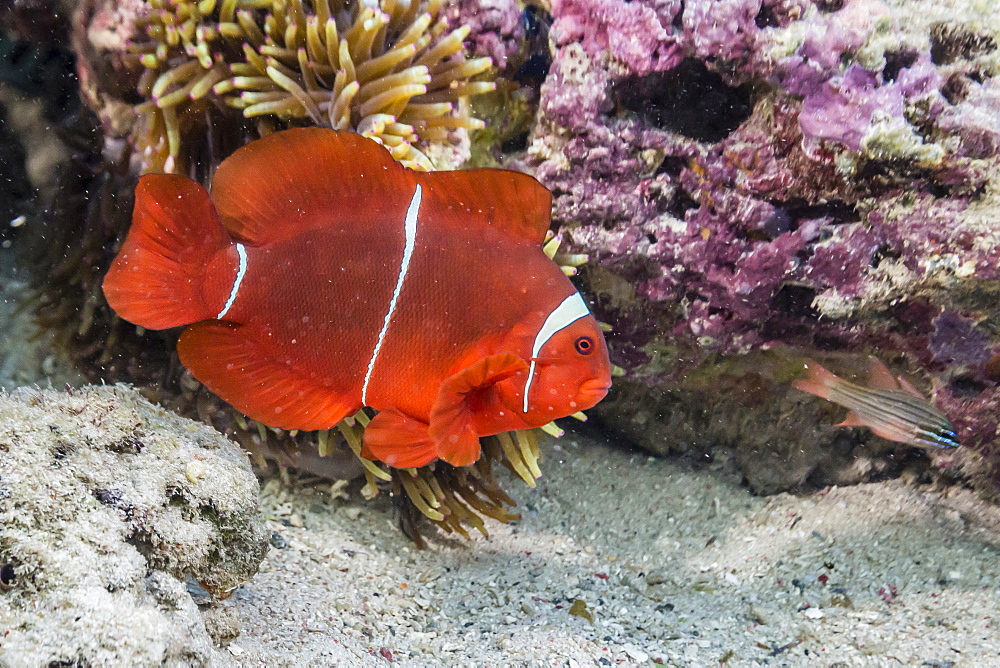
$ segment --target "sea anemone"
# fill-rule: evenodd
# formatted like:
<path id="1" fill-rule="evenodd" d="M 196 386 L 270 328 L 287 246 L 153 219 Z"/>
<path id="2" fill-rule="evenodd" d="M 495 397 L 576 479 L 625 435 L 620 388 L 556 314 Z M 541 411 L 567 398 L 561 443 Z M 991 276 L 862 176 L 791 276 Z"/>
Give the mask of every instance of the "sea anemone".
<path id="1" fill-rule="evenodd" d="M 261 136 L 292 125 L 321 125 L 351 129 L 383 143 L 396 159 L 413 168 L 457 167 L 446 154 L 483 122 L 471 117 L 468 97 L 495 89 L 492 81 L 473 81 L 490 68 L 490 58 L 467 58 L 462 48 L 469 28 L 450 29 L 440 16 L 441 0 L 384 0 L 359 4 L 333 0 L 148 0 L 130 51 L 141 66 L 139 120 L 133 135 L 142 159 L 141 170 L 182 172 L 204 181 L 231 149 Z M 133 184 L 127 152 L 116 166 L 80 164 L 80 183 L 70 190 L 88 194 L 54 217 L 73 223 L 52 228 L 62 243 L 47 245 L 45 266 L 52 267 L 58 280 L 47 280 L 37 310 L 48 328 L 64 334 L 59 345 L 93 381 L 125 380 L 142 386 L 149 397 L 182 414 L 199 417 L 244 445 L 264 468 L 269 460 L 308 471 L 316 451 L 325 470 L 347 476 L 363 470 L 365 497 L 388 492 L 398 502 L 403 530 L 420 545 L 422 516 L 447 533 L 487 532 L 487 517 L 503 522 L 518 518 L 509 510 L 515 503 L 494 478 L 495 465 L 506 466 L 532 487 L 539 474 L 539 430 L 483 438 L 481 459 L 471 467 L 454 467 L 440 461 L 419 469 L 395 469 L 360 456 L 363 431 L 372 413 L 362 412 L 327 431 L 298 433 L 274 429 L 246 419 L 182 370 L 173 351 L 177 333 L 142 331 L 113 316 L 100 294 L 100 278 L 115 239 L 128 227 L 128 192 Z M 583 256 L 556 255 L 560 239 L 550 236 L 543 249 L 572 275 Z M 561 431 L 551 424 L 544 430 L 555 435 Z M 82 307 L 83 318 L 70 317 Z"/>
<path id="2" fill-rule="evenodd" d="M 491 68 L 490 58 L 466 58 L 462 43 L 469 33 L 467 25 L 453 30 L 439 17 L 442 0 L 386 0 L 359 2 L 340 0 L 149 0 L 149 12 L 139 23 L 147 38 L 131 47 L 144 69 L 138 91 L 147 100 L 140 105 L 139 145 L 143 152 L 143 171 L 182 171 L 188 125 L 212 123 L 210 115 L 225 108 L 239 110 L 258 135 L 300 123 L 354 130 L 387 146 L 396 159 L 413 168 L 429 170 L 436 166 L 426 153 L 427 146 L 448 141 L 450 132 L 482 128 L 482 122 L 470 116 L 468 97 L 495 89 L 493 81 L 471 81 Z"/>

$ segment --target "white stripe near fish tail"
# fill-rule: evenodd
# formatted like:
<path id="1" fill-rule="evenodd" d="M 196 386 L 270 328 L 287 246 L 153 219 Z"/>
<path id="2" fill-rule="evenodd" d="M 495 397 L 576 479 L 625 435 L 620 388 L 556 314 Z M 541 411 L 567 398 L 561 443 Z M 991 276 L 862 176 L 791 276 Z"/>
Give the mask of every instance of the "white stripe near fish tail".
<path id="1" fill-rule="evenodd" d="M 222 319 L 228 312 L 234 304 L 245 276 L 248 264 L 248 259 L 245 247 L 242 243 L 236 243 L 235 246 L 238 256 L 238 265 L 237 272 L 228 299 L 220 312 L 216 315 L 216 319 Z"/>

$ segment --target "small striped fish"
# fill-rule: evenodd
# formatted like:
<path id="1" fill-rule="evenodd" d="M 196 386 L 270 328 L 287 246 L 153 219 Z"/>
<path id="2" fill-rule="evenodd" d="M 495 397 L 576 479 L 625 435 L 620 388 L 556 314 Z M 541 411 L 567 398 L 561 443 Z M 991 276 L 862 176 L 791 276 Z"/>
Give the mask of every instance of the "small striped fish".
<path id="1" fill-rule="evenodd" d="M 858 385 L 840 378 L 812 360 L 805 361 L 809 377 L 792 382 L 794 388 L 825 399 L 849 409 L 846 419 L 836 426 L 865 426 L 884 439 L 919 446 L 931 446 L 941 448 L 953 448 L 959 445 L 953 425 L 921 393 L 902 377 L 895 377 L 884 364 L 873 358 L 869 386 Z"/>

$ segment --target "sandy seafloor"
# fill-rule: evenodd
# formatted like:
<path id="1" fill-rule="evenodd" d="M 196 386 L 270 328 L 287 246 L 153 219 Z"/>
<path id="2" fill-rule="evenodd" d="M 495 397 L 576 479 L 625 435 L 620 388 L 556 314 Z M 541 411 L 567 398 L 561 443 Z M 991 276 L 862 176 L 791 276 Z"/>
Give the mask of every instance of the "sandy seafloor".
<path id="1" fill-rule="evenodd" d="M 749 494 L 723 455 L 696 469 L 690 461 L 652 458 L 592 434 L 543 442 L 542 477 L 533 491 L 511 475 L 502 478 L 524 518 L 511 526 L 489 521 L 490 538 L 454 539 L 428 527 L 429 547 L 421 552 L 400 532 L 390 498 L 362 499 L 357 482 L 345 486 L 265 479 L 261 501 L 274 544 L 257 576 L 207 613 L 217 627 L 241 627 L 241 634 L 214 654 L 216 665 L 318 666 L 333 665 L 549 665 L 553 666 L 666 665 L 1000 666 L 1000 636 L 993 624 L 1000 620 L 1000 508 L 982 503 L 969 490 L 935 490 L 902 480 L 762 498 Z M 10 297 L 0 303 L 6 337 L 0 340 L 0 385 L 79 383 L 79 378 L 44 355 L 44 338 L 25 346 L 31 322 Z M 8 291 L 18 292 L 19 281 L 0 250 L 0 264 Z M 591 619 L 570 614 L 575 600 L 582 600 Z"/>
<path id="2" fill-rule="evenodd" d="M 450 539 L 430 528 L 430 547 L 419 552 L 399 530 L 390 499 L 363 500 L 357 482 L 342 488 L 266 479 L 261 500 L 274 544 L 257 576 L 208 613 L 217 627 L 241 627 L 241 635 L 215 652 L 215 665 L 319 666 L 332 665 L 547 665 L 555 666 L 666 665 L 1000 666 L 1000 637 L 993 625 L 1000 620 L 1000 508 L 982 503 L 969 491 L 956 488 L 938 491 L 900 480 L 763 498 L 750 495 L 723 457 L 695 471 L 690 462 L 651 458 L 594 436 L 573 434 L 544 444 L 543 476 L 533 491 L 509 475 L 504 481 L 525 517 L 513 526 L 489 522 L 490 538 Z M 0 386 L 78 384 L 81 378 L 46 355 L 43 336 L 26 345 L 33 331 L 28 311 L 14 309 L 24 285 L 0 249 L 3 297 L 0 301 Z M 577 599 L 586 604 L 584 617 L 570 614 Z"/>
<path id="3" fill-rule="evenodd" d="M 806 496 L 753 497 L 722 462 L 695 471 L 689 463 L 651 458 L 578 435 L 547 443 L 543 477 L 534 491 L 508 479 L 525 517 L 513 526 L 490 523 L 491 537 L 469 540 L 436 537 L 420 552 L 397 530 L 390 502 L 365 502 L 352 485 L 333 498 L 328 485 L 306 488 L 266 481 L 261 504 L 281 549 L 272 549 L 258 575 L 224 604 L 242 619 L 242 634 L 218 653 L 219 662 L 247 665 L 388 665 L 518 665 L 586 666 L 607 665 L 883 665 L 968 666 L 1000 665 L 998 562 L 1000 512 L 964 490 L 933 491 L 898 480 L 822 491 Z M 593 621 L 569 612 L 576 599 L 583 601 Z"/>

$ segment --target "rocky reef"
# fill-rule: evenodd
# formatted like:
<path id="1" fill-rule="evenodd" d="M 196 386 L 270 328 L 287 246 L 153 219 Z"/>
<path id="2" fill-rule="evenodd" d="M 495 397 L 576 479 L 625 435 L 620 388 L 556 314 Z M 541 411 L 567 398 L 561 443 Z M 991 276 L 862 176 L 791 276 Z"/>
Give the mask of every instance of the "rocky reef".
<path id="1" fill-rule="evenodd" d="M 615 325 L 609 339 L 614 361 L 628 372 L 613 398 L 598 409 L 606 422 L 656 452 L 733 452 L 750 484 L 761 492 L 877 477 L 926 457 L 865 434 L 833 429 L 830 409 L 786 388 L 806 355 L 822 357 L 842 371 L 859 370 L 867 355 L 875 355 L 917 378 L 957 426 L 964 448 L 957 453 L 930 453 L 936 469 L 974 479 L 986 490 L 1000 482 L 1000 444 L 996 433 L 997 375 L 988 362 L 1000 346 L 997 309 L 1000 95 L 999 22 L 976 3 L 924 12 L 872 0 L 767 0 L 685 1 L 555 0 L 549 37 L 555 56 L 540 92 L 539 114 L 524 162 L 555 195 L 554 217 L 579 251 L 592 254 L 584 279 L 602 319 Z"/>
<path id="2" fill-rule="evenodd" d="M 497 91 L 482 86 L 446 113 L 488 121 L 472 140 L 472 160 L 533 172 L 554 193 L 554 220 L 572 251 L 591 255 L 579 281 L 601 319 L 611 324 L 612 358 L 626 373 L 597 412 L 604 424 L 654 452 L 733 457 L 751 486 L 760 492 L 875 479 L 908 471 L 970 481 L 986 492 L 1000 484 L 1000 441 L 995 430 L 1000 366 L 996 224 L 1000 143 L 1000 19 L 974 0 L 934 7 L 872 0 L 566 0 L 526 5 L 510 0 L 460 0 L 421 4 L 436 17 L 427 44 L 451 34 L 464 37 L 463 78 L 493 60 Z M 188 10 L 143 19 L 143 4 L 89 0 L 62 7 L 73 11 L 72 44 L 84 99 L 97 119 L 77 124 L 85 143 L 68 142 L 67 177 L 53 185 L 45 285 L 38 309 L 47 327 L 64 329 L 60 342 L 90 378 L 127 379 L 158 387 L 162 398 L 259 448 L 271 442 L 309 449 L 317 444 L 241 424 L 174 370 L 171 335 L 137 333 L 110 315 L 100 296 L 99 279 L 126 224 L 130 187 L 150 145 L 162 149 L 178 131 L 202 133 L 177 164 L 204 178 L 225 151 L 271 128 L 239 105 L 256 100 L 283 104 L 270 125 L 310 124 L 311 71 L 317 43 L 314 33 L 329 3 L 271 2 L 271 23 L 251 6 L 231 3 L 154 3 Z M 953 420 L 964 447 L 954 452 L 922 452 L 888 443 L 862 430 L 837 429 L 840 410 L 788 389 L 806 356 L 858 377 L 873 354 L 908 376 Z M 425 154 L 451 165 L 469 155 L 468 122 L 449 121 L 429 135 L 447 142 Z M 213 53 L 228 63 L 265 59 L 286 78 L 220 82 Z M 136 103 L 165 133 L 147 147 L 133 126 Z M 155 118 L 176 101 L 182 123 L 172 130 Z M 18 25 L 25 8 L 15 4 L 5 21 Z M 347 452 L 344 474 L 358 474 L 357 462 Z M 143 57 L 150 72 L 137 93 Z M 230 50 L 231 40 L 246 42 L 251 51 Z M 206 134 L 199 113 L 215 118 Z M 228 122 L 232 133 L 214 134 Z"/>
<path id="3" fill-rule="evenodd" d="M 129 387 L 115 386 L 63 392 L 24 389 L 0 396 L 0 597 L 0 664 L 9 665 L 207 665 L 221 628 L 238 635 L 238 622 L 207 603 L 204 617 L 186 583 L 194 581 L 219 600 L 255 574 L 267 549 L 267 534 L 257 506 L 258 485 L 244 452 L 211 428 L 154 407 Z"/>

